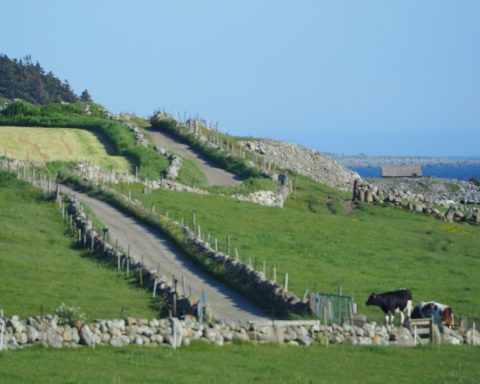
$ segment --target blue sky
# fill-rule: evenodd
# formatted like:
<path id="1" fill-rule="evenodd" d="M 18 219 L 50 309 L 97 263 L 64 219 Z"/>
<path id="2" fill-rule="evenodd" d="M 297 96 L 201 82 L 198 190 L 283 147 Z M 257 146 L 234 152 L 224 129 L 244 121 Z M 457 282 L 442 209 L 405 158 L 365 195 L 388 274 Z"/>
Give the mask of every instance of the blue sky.
<path id="1" fill-rule="evenodd" d="M 90 1 L 17 0 L 2 2 L 0 52 L 18 58 L 29 54 L 46 69 L 69 81 L 77 94 L 86 88 L 96 100 L 114 112 L 132 112 L 147 117 L 159 108 L 193 115 L 198 113 L 207 120 L 219 122 L 220 129 L 231 134 L 284 139 L 327 152 L 391 155 L 480 155 L 480 0 L 373 1 L 245 0 L 241 1 L 183 0 Z"/>

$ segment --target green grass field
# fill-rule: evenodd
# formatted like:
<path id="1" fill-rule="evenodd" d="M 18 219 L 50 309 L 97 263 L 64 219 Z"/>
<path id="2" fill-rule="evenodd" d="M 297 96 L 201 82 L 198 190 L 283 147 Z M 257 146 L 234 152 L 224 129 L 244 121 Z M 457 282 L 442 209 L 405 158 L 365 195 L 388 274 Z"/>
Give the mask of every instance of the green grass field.
<path id="1" fill-rule="evenodd" d="M 377 308 L 366 307 L 364 303 L 372 291 L 378 292 L 405 287 L 412 290 L 415 301 L 433 300 L 450 304 L 458 314 L 476 317 L 480 317 L 480 303 L 476 289 L 476 281 L 480 271 L 480 243 L 479 228 L 461 224 L 449 224 L 426 216 L 394 208 L 363 205 L 352 213 L 342 206 L 342 198 L 348 198 L 349 194 L 342 193 L 303 178 L 298 178 L 296 195 L 291 197 L 283 209 L 265 207 L 215 196 L 208 196 L 159 190 L 144 196 L 140 186 L 130 185 L 117 187 L 126 193 L 131 189 L 133 197 L 139 199 L 149 208 L 155 203 L 156 211 L 190 223 L 193 211 L 205 237 L 209 232 L 212 240 L 218 238 L 221 250 L 225 250 L 227 235 L 231 236 L 232 248 L 237 247 L 243 262 L 251 261 L 260 270 L 265 259 L 267 276 L 271 276 L 273 266 L 277 267 L 277 276 L 282 282 L 286 271 L 289 275 L 289 288 L 302 297 L 306 289 L 335 293 L 339 284 L 343 287 L 343 294 L 354 296 L 359 305 L 359 311 L 378 321 L 382 321 L 382 312 Z"/>
<path id="2" fill-rule="evenodd" d="M 175 351 L 166 348 L 130 347 L 114 349 L 108 347 L 61 350 L 34 348 L 0 354 L 0 381 L 7 383 L 54 383 L 213 383 L 337 383 L 423 383 L 477 383 L 480 375 L 480 351 L 479 347 L 452 346 L 404 348 L 388 347 L 352 347 L 342 346 L 328 347 L 316 346 L 305 348 L 269 345 L 232 345 L 217 347 L 196 342 L 189 347 Z"/>
<path id="3" fill-rule="evenodd" d="M 153 310 L 151 297 L 147 292 L 137 288 L 121 274 L 109 266 L 105 265 L 74 247 L 73 239 L 65 234 L 66 228 L 63 222 L 58 208 L 54 202 L 45 201 L 36 189 L 25 183 L 19 181 L 5 180 L 6 176 L 0 173 L 0 267 L 1 274 L 0 295 L 0 305 L 6 316 L 19 315 L 23 317 L 40 314 L 41 312 L 52 313 L 57 306 L 63 302 L 68 305 L 79 306 L 89 319 L 118 317 L 122 312 L 124 316 L 133 316 L 149 318 L 158 317 L 158 312 Z"/>
<path id="4" fill-rule="evenodd" d="M 43 162 L 59 160 L 66 161 L 76 161 L 87 160 L 94 164 L 98 164 L 105 168 L 109 169 L 113 168 L 119 171 L 128 171 L 130 168 L 129 162 L 125 158 L 118 156 L 112 156 L 108 154 L 103 143 L 91 132 L 84 129 L 64 128 L 47 128 L 0 126 L 0 155 L 6 155 L 13 159 L 24 159 Z"/>

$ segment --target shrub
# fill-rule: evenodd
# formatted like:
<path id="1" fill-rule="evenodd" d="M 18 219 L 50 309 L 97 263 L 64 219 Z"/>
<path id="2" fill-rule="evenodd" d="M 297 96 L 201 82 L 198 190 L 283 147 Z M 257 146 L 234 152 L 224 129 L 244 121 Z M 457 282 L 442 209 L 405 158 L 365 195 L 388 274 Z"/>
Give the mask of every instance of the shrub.
<path id="1" fill-rule="evenodd" d="M 85 322 L 86 318 L 85 313 L 81 312 L 79 307 L 73 306 L 68 306 L 62 302 L 55 310 L 55 314 L 59 319 L 59 324 L 62 325 L 66 324 L 72 325 L 78 320 Z"/>

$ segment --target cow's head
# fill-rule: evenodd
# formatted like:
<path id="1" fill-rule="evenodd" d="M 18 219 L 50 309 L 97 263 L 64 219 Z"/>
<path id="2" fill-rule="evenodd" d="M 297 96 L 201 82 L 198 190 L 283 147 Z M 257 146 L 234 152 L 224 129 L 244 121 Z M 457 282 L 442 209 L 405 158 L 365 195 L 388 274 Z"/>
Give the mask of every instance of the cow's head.
<path id="1" fill-rule="evenodd" d="M 450 327 L 450 328 L 454 326 L 454 317 L 452 308 L 448 307 L 444 309 L 442 315 L 442 321 L 445 326 Z"/>
<path id="2" fill-rule="evenodd" d="M 378 295 L 376 293 L 372 293 L 368 299 L 365 304 L 368 306 L 371 305 L 376 305 L 377 303 L 377 299 Z"/>

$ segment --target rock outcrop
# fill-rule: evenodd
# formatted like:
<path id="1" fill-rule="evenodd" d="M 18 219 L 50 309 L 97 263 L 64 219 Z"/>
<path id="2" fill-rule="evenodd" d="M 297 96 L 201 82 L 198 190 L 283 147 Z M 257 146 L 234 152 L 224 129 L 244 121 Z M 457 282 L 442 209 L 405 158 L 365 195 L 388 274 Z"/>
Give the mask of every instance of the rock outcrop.
<path id="1" fill-rule="evenodd" d="M 264 156 L 265 160 L 276 164 L 279 168 L 292 170 L 335 188 L 346 190 L 351 190 L 355 179 L 360 179 L 360 176 L 355 172 L 351 171 L 339 164 L 333 159 L 327 155 L 302 146 L 286 142 L 270 140 L 253 140 L 240 142 L 240 145 L 246 150 L 252 151 Z"/>

